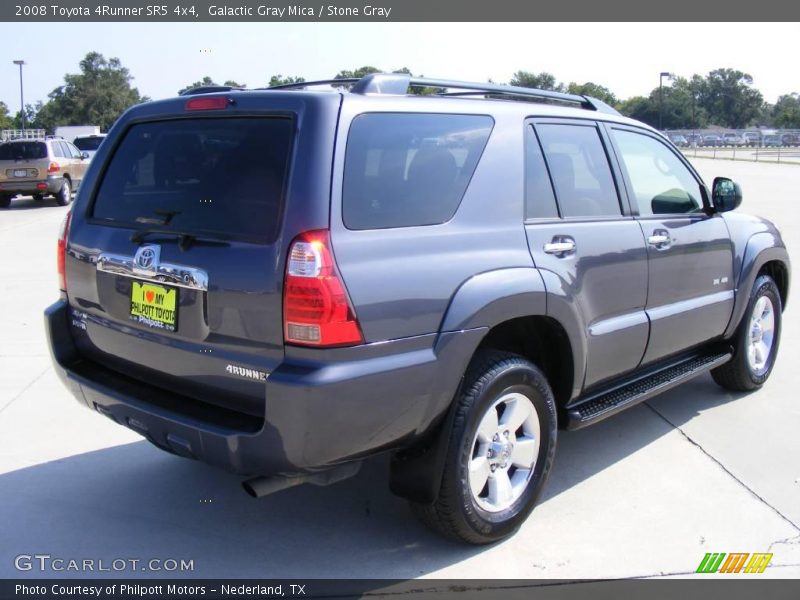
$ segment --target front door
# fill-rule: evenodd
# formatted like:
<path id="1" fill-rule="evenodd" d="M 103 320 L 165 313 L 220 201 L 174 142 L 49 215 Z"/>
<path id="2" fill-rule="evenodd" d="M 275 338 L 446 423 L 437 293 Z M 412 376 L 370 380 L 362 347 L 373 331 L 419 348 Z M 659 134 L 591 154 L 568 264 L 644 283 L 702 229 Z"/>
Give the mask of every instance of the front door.
<path id="1" fill-rule="evenodd" d="M 709 215 L 704 204 L 703 185 L 678 151 L 652 133 L 629 127 L 609 125 L 608 129 L 622 167 L 630 200 L 646 241 L 649 263 L 649 279 L 646 310 L 650 323 L 650 337 L 643 363 L 649 363 L 703 343 L 722 334 L 730 318 L 734 302 L 733 249 L 725 221 L 718 215 Z"/>

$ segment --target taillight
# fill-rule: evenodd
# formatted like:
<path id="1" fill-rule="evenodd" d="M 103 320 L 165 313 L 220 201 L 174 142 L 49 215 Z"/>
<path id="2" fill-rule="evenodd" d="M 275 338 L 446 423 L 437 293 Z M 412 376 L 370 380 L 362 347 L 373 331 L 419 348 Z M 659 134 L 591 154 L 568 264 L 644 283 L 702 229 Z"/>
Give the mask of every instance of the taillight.
<path id="1" fill-rule="evenodd" d="M 284 339 L 286 343 L 315 346 L 342 346 L 364 343 L 358 321 L 335 263 L 327 229 L 303 233 L 294 239 L 290 247 L 284 284 Z"/>
<path id="2" fill-rule="evenodd" d="M 227 108 L 229 104 L 229 99 L 226 97 L 215 96 L 213 97 L 199 97 L 188 100 L 185 104 L 185 111 L 208 110 L 218 110 Z"/>
<path id="3" fill-rule="evenodd" d="M 55 162 L 51 162 L 48 167 L 47 172 L 50 173 L 54 173 L 60 171 L 60 166 L 59 164 Z"/>
<path id="4" fill-rule="evenodd" d="M 57 269 L 59 281 L 59 286 L 60 290 L 66 292 L 67 286 L 65 268 L 67 239 L 70 227 L 71 211 L 64 217 L 60 230 L 57 247 Z"/>

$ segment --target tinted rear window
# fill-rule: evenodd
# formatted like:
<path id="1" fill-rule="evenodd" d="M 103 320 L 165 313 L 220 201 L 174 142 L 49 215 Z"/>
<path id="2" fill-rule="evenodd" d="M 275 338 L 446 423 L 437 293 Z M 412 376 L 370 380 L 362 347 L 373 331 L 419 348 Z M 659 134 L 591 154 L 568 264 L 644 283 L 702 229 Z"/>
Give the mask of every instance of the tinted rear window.
<path id="1" fill-rule="evenodd" d="M 493 121 L 489 116 L 466 115 L 401 113 L 362 114 L 352 122 L 346 149 L 342 205 L 344 222 L 347 228 L 359 230 L 440 224 L 452 218 L 472 176 L 491 132 Z"/>
<path id="2" fill-rule="evenodd" d="M 292 121 L 284 118 L 225 118 L 164 121 L 134 125 L 128 131 L 113 156 L 98 189 L 93 210 L 94 218 L 144 229 L 149 228 L 168 229 L 180 232 L 264 242 L 272 241 L 277 235 L 293 129 Z"/>
<path id="3" fill-rule="evenodd" d="M 0 145 L 0 160 L 35 160 L 47 158 L 47 148 L 44 142 L 13 142 Z"/>
<path id="4" fill-rule="evenodd" d="M 74 144 L 79 150 L 84 151 L 94 151 L 98 149 L 104 138 L 102 137 L 89 137 L 85 138 L 77 138 L 74 140 Z"/>

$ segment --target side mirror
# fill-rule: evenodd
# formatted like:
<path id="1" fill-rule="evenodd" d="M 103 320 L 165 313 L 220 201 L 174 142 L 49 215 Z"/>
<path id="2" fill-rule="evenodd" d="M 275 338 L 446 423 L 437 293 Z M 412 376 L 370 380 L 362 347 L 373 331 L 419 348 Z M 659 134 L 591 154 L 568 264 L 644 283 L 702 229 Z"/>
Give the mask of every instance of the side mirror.
<path id="1" fill-rule="evenodd" d="M 741 187 L 735 182 L 728 178 L 722 177 L 718 177 L 713 180 L 712 195 L 712 202 L 714 207 L 717 212 L 725 212 L 733 210 L 740 206 L 743 197 Z"/>
<path id="2" fill-rule="evenodd" d="M 81 153 L 81 158 L 84 159 L 84 160 L 89 158 L 89 156 L 88 152 L 84 151 L 82 152 Z"/>

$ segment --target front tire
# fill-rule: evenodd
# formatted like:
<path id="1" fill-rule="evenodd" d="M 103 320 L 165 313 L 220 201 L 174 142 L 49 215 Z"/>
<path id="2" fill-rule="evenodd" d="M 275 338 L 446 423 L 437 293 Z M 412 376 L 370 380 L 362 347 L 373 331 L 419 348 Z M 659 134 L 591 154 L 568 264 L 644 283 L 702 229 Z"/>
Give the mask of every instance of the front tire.
<path id="1" fill-rule="evenodd" d="M 514 533 L 531 512 L 550 472 L 556 448 L 557 421 L 554 397 L 544 374 L 534 365 L 520 356 L 503 352 L 489 351 L 477 354 L 467 371 L 462 391 L 457 398 L 444 469 L 437 500 L 430 504 L 412 503 L 413 509 L 426 525 L 450 539 L 477 545 L 495 542 Z"/>
<path id="2" fill-rule="evenodd" d="M 62 206 L 66 206 L 71 202 L 72 196 L 70 180 L 65 178 L 60 189 L 55 196 L 58 204 Z"/>
<path id="3" fill-rule="evenodd" d="M 777 355 L 780 338 L 782 319 L 782 309 L 780 293 L 773 279 L 767 275 L 761 275 L 755 281 L 747 309 L 734 339 L 734 357 L 727 363 L 711 371 L 714 381 L 723 388 L 735 391 L 751 391 L 761 387 L 771 374 Z"/>

